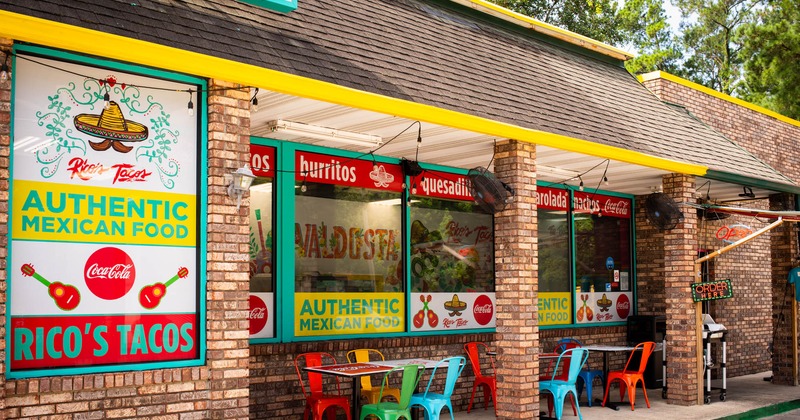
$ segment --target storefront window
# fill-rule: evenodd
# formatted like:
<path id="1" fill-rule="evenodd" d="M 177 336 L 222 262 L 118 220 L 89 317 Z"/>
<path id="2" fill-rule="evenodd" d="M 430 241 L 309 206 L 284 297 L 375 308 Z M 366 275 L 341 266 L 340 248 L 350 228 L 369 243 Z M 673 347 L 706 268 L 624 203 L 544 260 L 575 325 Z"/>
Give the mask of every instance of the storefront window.
<path id="1" fill-rule="evenodd" d="M 570 229 L 568 208 L 569 198 L 569 191 L 540 187 L 537 189 L 538 221 L 538 239 L 539 261 L 538 268 L 539 290 L 539 325 L 571 324 L 572 320 L 572 280 L 570 250 Z"/>
<path id="2" fill-rule="evenodd" d="M 275 186 L 274 181 L 274 159 L 275 153 L 273 148 L 251 144 L 251 168 L 257 177 L 250 189 L 250 221 L 249 232 L 250 284 L 250 339 L 269 338 L 275 337 L 275 283 L 273 257 L 274 241 L 273 237 L 274 223 Z"/>
<path id="3" fill-rule="evenodd" d="M 297 151 L 296 166 L 294 245 L 295 267 L 295 336 L 380 333 L 405 331 L 405 298 L 402 277 L 402 173 L 399 166 Z"/>
<path id="4" fill-rule="evenodd" d="M 539 233 L 539 313 L 540 325 L 581 324 L 624 321 L 630 313 L 632 296 L 631 199 L 594 193 L 576 192 L 540 186 L 537 190 Z"/>
<path id="5" fill-rule="evenodd" d="M 445 330 L 489 327 L 494 325 L 494 255 L 493 216 L 484 212 L 473 202 L 467 177 L 452 174 L 427 171 L 412 180 L 412 194 L 409 208 L 411 259 L 410 263 L 411 279 L 412 330 Z"/>

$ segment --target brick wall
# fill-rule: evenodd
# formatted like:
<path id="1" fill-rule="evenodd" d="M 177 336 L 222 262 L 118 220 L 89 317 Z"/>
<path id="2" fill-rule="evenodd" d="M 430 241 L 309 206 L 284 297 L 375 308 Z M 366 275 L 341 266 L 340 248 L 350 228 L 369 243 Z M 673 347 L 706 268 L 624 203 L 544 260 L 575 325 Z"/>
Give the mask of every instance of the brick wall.
<path id="1" fill-rule="evenodd" d="M 8 221 L 10 174 L 10 79 L 5 82 L 0 83 L 0 415 L 5 411 L 5 384 L 6 336 L 6 311 L 7 271 L 8 241 Z M 0 38 L 0 48 L 4 51 L 10 51 L 13 44 L 10 39 Z"/>
<path id="2" fill-rule="evenodd" d="M 234 202 L 227 197 L 223 176 L 249 160 L 249 93 L 241 90 L 213 90 L 209 97 L 209 210 L 208 229 L 207 366 L 127 372 L 48 377 L 8 381 L 1 375 L 4 411 L 0 411 L 0 418 L 77 419 L 138 418 L 195 419 L 247 418 L 249 404 L 249 353 L 247 316 L 249 281 L 247 262 L 247 209 L 245 204 L 237 213 Z M 0 85 L 0 188 L 0 286 L 3 292 L 6 288 L 7 225 L 9 165 L 9 104 L 8 82 Z M 211 81 L 210 89 L 235 87 Z M 0 301 L 0 310 L 5 311 L 5 303 Z M 6 331 L 1 331 L 0 340 L 4 340 Z M 3 341 L 0 347 L 4 353 L 6 347 Z M 6 321 L 3 313 L 0 322 Z"/>
<path id="3" fill-rule="evenodd" d="M 793 368 L 794 359 L 798 355 L 794 352 L 797 344 L 792 342 L 792 305 L 797 305 L 794 286 L 787 282 L 789 270 L 796 266 L 800 255 L 796 223 L 785 223 L 771 232 L 772 250 L 772 309 L 770 327 L 775 332 L 772 341 L 773 347 L 771 357 L 773 377 L 773 383 L 787 385 L 798 385 L 796 381 L 796 372 Z M 780 194 L 770 197 L 770 210 L 783 210 L 794 207 L 795 196 L 787 194 Z"/>
<path id="4" fill-rule="evenodd" d="M 439 359 L 452 356 L 466 356 L 463 349 L 464 344 L 471 341 L 480 341 L 495 349 L 494 334 L 455 334 L 457 335 L 341 340 L 332 340 L 297 343 L 271 344 L 252 345 L 250 355 L 250 419 L 301 418 L 305 404 L 294 365 L 294 359 L 299 353 L 320 351 L 330 353 L 340 362 L 346 361 L 346 353 L 350 350 L 360 348 L 371 348 L 380 350 L 387 359 L 424 358 Z M 454 411 L 466 411 L 472 388 L 474 377 L 471 367 L 467 365 L 458 379 L 452 399 Z M 483 393 L 478 389 L 473 409 L 484 410 Z M 341 380 L 342 395 L 351 396 L 352 382 L 348 380 Z M 442 373 L 437 373 L 437 380 L 432 387 L 440 392 L 444 382 Z M 426 381 L 430 378 L 427 373 L 422 376 L 422 381 Z M 336 388 L 331 382 L 327 390 L 332 391 Z M 494 409 L 490 405 L 488 410 Z"/>
<path id="5" fill-rule="evenodd" d="M 495 274 L 496 286 L 498 365 L 497 382 L 503 384 L 498 390 L 498 408 L 497 413 L 499 418 L 533 418 L 539 413 L 538 379 L 539 373 L 538 366 L 539 338 L 537 305 L 538 301 L 538 275 L 537 214 L 535 201 L 536 185 L 530 180 L 535 179 L 536 146 L 532 144 L 515 141 L 503 141 L 496 146 L 495 169 L 497 176 L 512 187 L 516 193 L 512 202 L 504 211 L 497 214 L 495 220 L 495 237 L 497 261 Z"/>

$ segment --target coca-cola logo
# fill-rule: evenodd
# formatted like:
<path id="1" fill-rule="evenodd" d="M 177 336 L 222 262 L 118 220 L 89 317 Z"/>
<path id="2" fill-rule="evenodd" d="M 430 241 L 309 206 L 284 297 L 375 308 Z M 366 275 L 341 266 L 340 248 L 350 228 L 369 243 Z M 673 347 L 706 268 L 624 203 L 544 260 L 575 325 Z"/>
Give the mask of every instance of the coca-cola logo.
<path id="1" fill-rule="evenodd" d="M 477 323 L 481 325 L 487 325 L 492 321 L 494 312 L 493 302 L 488 296 L 484 295 L 479 295 L 475 300 L 473 307 L 473 315 Z"/>
<path id="2" fill-rule="evenodd" d="M 89 290 L 100 299 L 113 300 L 123 297 L 131 290 L 136 278 L 136 270 L 133 261 L 127 253 L 118 248 L 112 247 L 106 247 L 97 250 L 88 257 L 84 269 L 84 279 Z"/>
<path id="3" fill-rule="evenodd" d="M 254 335 L 263 330 L 267 323 L 269 317 L 267 307 L 264 301 L 259 297 L 255 295 L 249 295 L 249 305 L 250 311 L 248 315 L 248 318 L 250 322 L 249 327 L 249 331 L 250 335 Z"/>
<path id="4" fill-rule="evenodd" d="M 616 309 L 618 316 L 622 319 L 626 319 L 630 312 L 630 301 L 627 295 L 621 294 L 618 298 L 616 304 Z"/>

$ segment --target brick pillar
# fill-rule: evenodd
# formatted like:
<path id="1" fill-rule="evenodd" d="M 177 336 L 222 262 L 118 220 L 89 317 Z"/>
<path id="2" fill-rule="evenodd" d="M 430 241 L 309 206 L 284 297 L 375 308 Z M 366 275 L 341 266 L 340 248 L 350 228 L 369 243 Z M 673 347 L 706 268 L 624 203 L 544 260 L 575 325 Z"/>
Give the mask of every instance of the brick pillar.
<path id="1" fill-rule="evenodd" d="M 516 195 L 507 208 L 495 217 L 496 269 L 496 309 L 497 313 L 496 344 L 498 352 L 497 365 L 497 418 L 516 419 L 538 417 L 539 411 L 538 382 L 538 363 L 539 343 L 537 313 L 538 280 L 537 221 L 535 198 L 535 145 L 511 140 L 499 143 L 496 150 L 495 163 L 495 172 L 498 177 L 514 188 Z"/>
<path id="2" fill-rule="evenodd" d="M 3 414 L 5 409 L 5 374 L 6 370 L 5 361 L 5 354 L 7 347 L 5 340 L 6 325 L 7 279 L 8 233 L 8 225 L 10 174 L 10 94 L 11 78 L 4 82 L 0 82 L 0 350 L 0 400 L 0 418 L 4 418 Z M 10 51 L 13 44 L 10 39 L 0 38 L 0 51 Z M 12 64 L 9 56 L 8 63 L 10 69 Z"/>
<path id="3" fill-rule="evenodd" d="M 249 92 L 245 90 L 225 90 L 220 88 L 239 88 L 239 86 L 212 79 L 209 84 L 208 111 L 208 207 L 207 292 L 207 364 L 209 371 L 209 390 L 208 417 L 214 419 L 233 418 L 244 419 L 249 417 L 249 323 L 248 319 L 249 305 L 248 227 L 249 201 L 243 199 L 241 208 L 236 209 L 236 200 L 228 197 L 225 176 L 249 162 L 250 127 Z"/>
<path id="4" fill-rule="evenodd" d="M 679 405 L 697 405 L 702 382 L 698 383 L 698 350 L 696 328 L 699 317 L 697 304 L 692 301 L 690 284 L 696 281 L 694 261 L 697 257 L 697 241 L 698 229 L 696 212 L 692 209 L 682 208 L 685 219 L 673 229 L 665 231 L 664 235 L 666 322 L 667 320 L 667 367 L 668 403 Z M 678 203 L 695 201 L 695 177 L 679 174 L 671 174 L 663 177 L 664 193 L 670 196 Z"/>
<path id="5" fill-rule="evenodd" d="M 793 325 L 792 320 L 793 306 L 797 305 L 794 286 L 787 282 L 789 270 L 794 267 L 799 255 L 798 248 L 798 228 L 797 223 L 785 223 L 770 232 L 771 250 L 772 292 L 772 324 L 773 328 L 772 347 L 772 363 L 773 383 L 785 385 L 795 385 L 795 343 L 793 343 Z M 769 197 L 770 210 L 795 210 L 795 196 L 788 194 L 777 194 Z"/>

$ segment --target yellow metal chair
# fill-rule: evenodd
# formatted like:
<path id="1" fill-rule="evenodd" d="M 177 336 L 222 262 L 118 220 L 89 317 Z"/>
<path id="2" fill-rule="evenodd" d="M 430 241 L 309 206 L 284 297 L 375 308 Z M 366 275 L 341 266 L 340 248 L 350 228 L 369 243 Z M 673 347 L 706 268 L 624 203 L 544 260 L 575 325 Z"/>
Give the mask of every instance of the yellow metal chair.
<path id="1" fill-rule="evenodd" d="M 384 387 L 383 392 L 381 397 L 381 391 L 380 387 L 373 387 L 370 376 L 366 375 L 361 377 L 361 396 L 366 398 L 369 404 L 376 404 L 382 401 L 378 400 L 388 396 L 393 397 L 395 401 L 400 402 L 400 389 L 388 387 Z M 346 356 L 349 363 L 368 363 L 372 361 L 381 361 L 386 360 L 380 351 L 373 349 L 356 349 L 348 352 Z"/>

